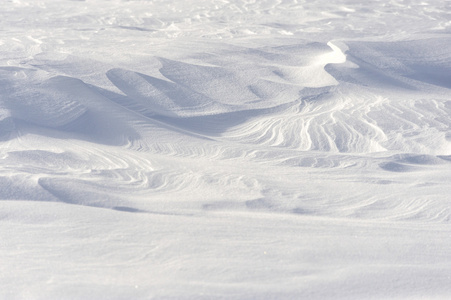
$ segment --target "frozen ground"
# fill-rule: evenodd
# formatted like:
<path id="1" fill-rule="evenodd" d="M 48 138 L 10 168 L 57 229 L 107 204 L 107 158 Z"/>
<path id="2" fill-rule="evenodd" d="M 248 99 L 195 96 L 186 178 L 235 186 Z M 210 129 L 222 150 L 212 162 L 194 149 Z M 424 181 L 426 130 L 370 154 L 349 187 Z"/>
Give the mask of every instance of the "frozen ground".
<path id="1" fill-rule="evenodd" d="M 149 1 L 103 0 L 3 0 L 0 7 L 0 299 L 451 299 L 451 2 L 447 0 L 332 1 L 282 0 L 253 1 L 237 0 Z"/>

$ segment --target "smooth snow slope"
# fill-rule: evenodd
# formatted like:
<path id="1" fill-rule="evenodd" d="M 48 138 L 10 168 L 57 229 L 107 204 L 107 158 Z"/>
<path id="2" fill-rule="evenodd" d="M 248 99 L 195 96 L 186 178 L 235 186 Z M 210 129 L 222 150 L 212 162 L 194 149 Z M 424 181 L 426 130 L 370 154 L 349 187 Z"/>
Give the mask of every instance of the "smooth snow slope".
<path id="1" fill-rule="evenodd" d="M 16 0 L 0 2 L 0 260 L 0 299 L 451 299 L 451 31 L 451 2 L 447 0 L 332 1 L 280 0 L 107 1 L 103 0 Z"/>

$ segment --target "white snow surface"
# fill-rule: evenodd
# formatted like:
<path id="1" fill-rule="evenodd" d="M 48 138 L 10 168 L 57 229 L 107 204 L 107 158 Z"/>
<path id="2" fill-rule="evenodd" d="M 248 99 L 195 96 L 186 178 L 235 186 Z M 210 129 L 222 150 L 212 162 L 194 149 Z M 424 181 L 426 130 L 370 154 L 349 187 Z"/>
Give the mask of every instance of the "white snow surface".
<path id="1" fill-rule="evenodd" d="M 0 299 L 451 299 L 451 0 L 331 0 L 171 0 L 128 1 L 124 0 L 1 0 L 0 9 Z"/>

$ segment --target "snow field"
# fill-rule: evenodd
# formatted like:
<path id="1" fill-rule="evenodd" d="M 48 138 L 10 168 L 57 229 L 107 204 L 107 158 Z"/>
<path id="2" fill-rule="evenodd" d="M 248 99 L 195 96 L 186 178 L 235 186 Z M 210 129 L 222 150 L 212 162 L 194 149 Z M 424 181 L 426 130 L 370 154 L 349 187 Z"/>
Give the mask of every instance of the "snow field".
<path id="1" fill-rule="evenodd" d="M 313 1 L 189 1 L 108 1 L 16 0 L 0 3 L 0 250 L 0 298 L 12 299 L 447 299 L 450 295 L 450 247 L 451 109 L 450 1 Z"/>

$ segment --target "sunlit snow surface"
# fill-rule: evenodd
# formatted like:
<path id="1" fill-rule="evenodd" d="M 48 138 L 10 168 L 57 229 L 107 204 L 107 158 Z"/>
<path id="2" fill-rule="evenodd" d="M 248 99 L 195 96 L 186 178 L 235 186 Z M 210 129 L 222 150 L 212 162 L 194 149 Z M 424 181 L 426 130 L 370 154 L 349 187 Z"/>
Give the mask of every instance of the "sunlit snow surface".
<path id="1" fill-rule="evenodd" d="M 451 2 L 447 0 L 330 1 L 286 0 L 138 1 L 0 0 L 0 227 L 0 299 L 451 299 Z"/>

